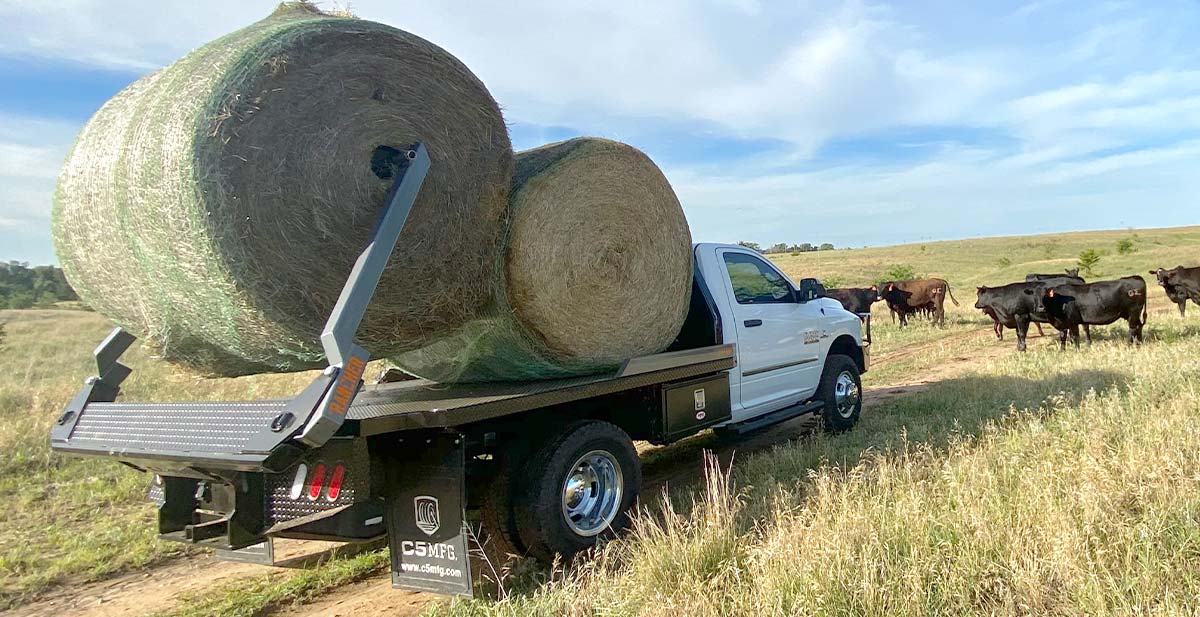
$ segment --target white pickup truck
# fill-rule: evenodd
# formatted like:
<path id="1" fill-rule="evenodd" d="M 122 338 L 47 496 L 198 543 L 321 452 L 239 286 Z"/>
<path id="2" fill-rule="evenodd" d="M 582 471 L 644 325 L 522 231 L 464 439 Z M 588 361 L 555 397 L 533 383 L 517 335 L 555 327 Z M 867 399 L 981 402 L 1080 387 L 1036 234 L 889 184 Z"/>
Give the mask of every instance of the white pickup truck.
<path id="1" fill-rule="evenodd" d="M 694 247 L 694 280 L 689 314 L 674 346 L 662 353 L 630 359 L 610 373 L 526 383 L 441 384 L 418 380 L 363 385 L 364 351 L 351 340 L 398 234 L 425 169 L 418 166 L 417 180 L 399 183 L 374 238 L 355 267 L 322 337 L 331 365 L 294 399 L 181 403 L 130 402 L 118 399 L 121 383 L 131 371 L 117 360 L 135 339 L 118 328 L 95 350 L 98 371 L 66 408 L 51 432 L 51 446 L 59 452 L 112 458 L 153 475 L 150 497 L 159 504 L 158 531 L 164 538 L 209 546 L 226 558 L 274 564 L 273 538 L 294 538 L 389 544 L 394 586 L 466 596 L 474 590 L 469 555 L 478 546 L 546 559 L 576 553 L 621 526 L 642 485 L 634 439 L 663 445 L 710 428 L 731 436 L 804 414 L 818 413 L 826 430 L 843 431 L 857 423 L 861 408 L 860 376 L 869 366 L 869 320 L 847 312 L 810 278 L 795 285 L 766 258 L 740 246 L 701 243 Z"/>

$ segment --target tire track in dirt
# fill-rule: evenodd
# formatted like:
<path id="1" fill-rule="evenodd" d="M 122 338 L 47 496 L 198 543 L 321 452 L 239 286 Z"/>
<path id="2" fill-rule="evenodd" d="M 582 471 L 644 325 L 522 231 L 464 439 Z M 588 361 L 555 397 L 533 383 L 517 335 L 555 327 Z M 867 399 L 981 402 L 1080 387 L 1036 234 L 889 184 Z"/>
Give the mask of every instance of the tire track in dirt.
<path id="1" fill-rule="evenodd" d="M 40 599 L 4 613 L 5 617 L 60 617 L 64 615 L 95 617 L 125 617 L 146 614 L 171 608 L 186 596 L 196 595 L 214 587 L 263 576 L 286 576 L 287 570 L 253 564 L 222 561 L 208 553 L 196 556 L 176 558 L 149 568 L 122 574 L 96 582 L 77 584 L 67 583 L 46 593 Z M 289 541 L 276 543 L 277 556 L 282 560 L 301 558 L 339 545 L 337 542 Z"/>
<path id="2" fill-rule="evenodd" d="M 940 347 L 946 344 L 978 337 L 985 332 L 991 332 L 990 329 L 980 328 L 954 334 L 915 345 L 907 346 L 898 350 L 872 356 L 872 366 L 890 364 L 917 356 L 932 349 Z"/>
<path id="3" fill-rule="evenodd" d="M 183 596 L 197 594 L 209 588 L 244 579 L 269 574 L 270 570 L 261 566 L 221 562 L 209 555 L 188 558 L 179 558 L 149 569 L 127 573 L 100 581 L 77 585 L 67 584 L 52 591 L 41 599 L 9 611 L 5 615 L 15 617 L 60 617 L 64 615 L 85 615 L 89 617 L 126 617 L 145 614 L 169 608 Z"/>
<path id="4" fill-rule="evenodd" d="M 185 596 L 199 594 L 208 589 L 266 575 L 286 576 L 286 571 L 265 566 L 225 562 L 206 555 L 170 561 L 163 565 L 91 583 L 63 586 L 47 594 L 44 598 L 6 613 L 15 617 L 61 617 L 62 613 L 84 617 L 128 617 L 172 608 Z M 807 437 L 819 426 L 815 416 L 809 415 L 775 425 L 725 445 L 709 432 L 668 446 L 639 445 L 639 453 L 649 454 L 644 469 L 643 495 L 659 495 L 666 487 L 686 485 L 702 479 L 699 452 L 704 449 L 715 450 L 725 466 L 731 458 Z M 280 607 L 269 614 L 290 617 L 342 617 L 373 615 L 405 617 L 418 614 L 441 596 L 393 589 L 386 572 L 330 592 L 304 605 Z M 864 390 L 864 413 L 895 398 L 920 392 L 938 381 L 966 372 L 985 360 L 1012 351 L 1006 345 L 973 350 L 940 365 L 922 370 L 919 379 Z M 991 329 L 982 327 L 871 357 L 873 368 L 903 361 L 956 342 L 991 334 Z M 324 543 L 295 542 L 290 554 L 300 554 Z"/>

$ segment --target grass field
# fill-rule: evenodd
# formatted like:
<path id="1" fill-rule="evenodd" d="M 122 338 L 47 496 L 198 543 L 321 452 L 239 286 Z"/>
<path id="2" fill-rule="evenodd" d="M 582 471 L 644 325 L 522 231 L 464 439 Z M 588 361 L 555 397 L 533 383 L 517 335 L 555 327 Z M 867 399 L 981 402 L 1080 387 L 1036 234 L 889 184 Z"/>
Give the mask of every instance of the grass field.
<path id="1" fill-rule="evenodd" d="M 1009 353 L 969 373 L 883 405 L 849 434 L 814 438 L 742 459 L 732 470 L 710 469 L 705 489 L 686 505 L 673 498 L 644 512 L 627 538 L 606 545 L 588 562 L 558 574 L 554 583 L 498 602 L 474 601 L 430 608 L 437 615 L 1105 615 L 1128 614 L 1196 615 L 1200 610 L 1200 361 L 1200 314 L 1181 321 L 1155 289 L 1147 343 L 1134 349 L 1119 341 L 1123 326 L 1110 326 L 1103 342 L 1079 352 L 1059 352 L 1049 340 L 1040 341 L 1026 354 Z M 945 331 L 920 324 L 905 333 L 880 325 L 878 351 L 919 341 L 953 339 L 988 322 L 973 316 L 971 285 L 1019 279 L 1028 271 L 1051 271 L 1072 265 L 1068 258 L 1045 258 L 1046 245 L 1071 253 L 1133 235 L 1126 231 L 1041 238 L 1012 238 L 808 254 L 778 259 L 792 276 L 842 277 L 849 284 L 864 284 L 889 266 L 908 263 L 924 274 L 944 276 L 962 292 Z M 1139 232 L 1134 254 L 1104 256 L 1100 274 L 1118 276 L 1200 259 L 1200 229 Z M 937 348 L 870 375 L 878 385 L 925 367 L 965 351 Z M 1000 269 L 978 263 L 1003 254 L 1012 262 Z M 996 344 L 975 336 L 966 345 Z"/>
<path id="2" fill-rule="evenodd" d="M 0 466 L 0 499 L 5 505 L 5 515 L 0 517 L 0 609 L 20 603 L 48 586 L 66 580 L 87 580 L 155 562 L 182 550 L 180 545 L 157 541 L 155 510 L 144 498 L 147 476 L 113 463 L 52 455 L 47 444 L 50 426 L 89 375 L 96 373 L 90 351 L 112 327 L 102 316 L 78 310 L 0 311 L 5 337 L 0 349 Z M 126 356 L 135 373 L 125 385 L 130 399 L 231 399 L 275 396 L 297 392 L 311 375 L 288 375 L 209 380 L 194 377 L 151 358 L 138 347 Z"/>
<path id="3" fill-rule="evenodd" d="M 1118 342 L 1123 325 L 1110 326 L 1094 348 L 1060 355 L 1046 339 L 1035 341 L 1028 355 L 1005 354 L 968 375 L 951 378 L 869 413 L 855 432 L 819 437 L 739 459 L 730 477 L 713 478 L 706 493 L 642 515 L 633 534 L 604 548 L 595 560 L 558 575 L 556 582 L 498 603 L 478 601 L 431 608 L 454 614 L 1016 614 L 1197 613 L 1200 594 L 1200 435 L 1192 425 L 1200 415 L 1199 306 L 1183 321 L 1154 287 L 1147 345 L 1131 349 Z M 142 500 L 146 477 L 115 464 L 51 455 L 47 443 L 49 426 L 91 370 L 90 350 L 111 326 L 88 311 L 0 311 L 5 336 L 0 350 L 0 496 L 8 505 L 0 523 L 0 609 L 20 605 L 64 582 L 80 582 L 154 564 L 182 550 L 154 539 L 153 508 Z M 1200 227 L 960 241 L 777 256 L 790 276 L 836 279 L 843 285 L 868 284 L 897 264 L 949 280 L 961 306 L 951 307 L 944 330 L 920 322 L 905 331 L 893 326 L 881 305 L 875 308 L 875 355 L 895 358 L 868 374 L 867 385 L 888 385 L 928 371 L 995 343 L 977 333 L 990 323 L 973 310 L 973 285 L 1015 281 L 1031 271 L 1052 272 L 1071 266 L 1084 248 L 1104 253 L 1093 278 L 1142 273 L 1154 267 L 1200 263 Z M 177 371 L 135 347 L 127 357 L 136 370 L 125 389 L 130 400 L 251 398 L 293 394 L 312 377 L 308 374 L 208 380 Z M 174 614 L 267 614 L 274 608 L 380 567 L 377 555 L 215 591 L 184 604 Z M 1117 241 L 1132 238 L 1133 253 L 1117 253 Z M 921 354 L 901 357 L 905 347 L 922 344 Z"/>

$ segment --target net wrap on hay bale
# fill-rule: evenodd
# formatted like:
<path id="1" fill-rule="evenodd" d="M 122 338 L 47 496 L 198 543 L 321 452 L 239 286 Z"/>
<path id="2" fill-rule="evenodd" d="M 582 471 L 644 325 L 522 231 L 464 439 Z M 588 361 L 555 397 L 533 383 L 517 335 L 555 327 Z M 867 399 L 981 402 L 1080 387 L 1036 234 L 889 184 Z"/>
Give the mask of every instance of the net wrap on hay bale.
<path id="1" fill-rule="evenodd" d="M 324 15 L 305 3 L 285 3 L 270 17 L 201 47 L 177 62 L 132 84 L 99 110 L 82 131 L 61 173 L 52 219 L 56 251 L 70 281 L 86 302 L 124 327 L 148 337 L 162 355 L 210 374 L 230 375 L 316 367 L 325 362 L 317 338 L 352 264 L 376 222 L 392 182 L 388 148 L 401 149 L 418 140 L 424 142 L 434 163 L 361 328 L 359 339 L 375 356 L 392 356 L 437 342 L 494 313 L 493 299 L 502 292 L 499 255 L 514 159 L 500 109 L 480 81 L 449 53 L 418 37 L 379 23 Z"/>
<path id="2" fill-rule="evenodd" d="M 680 204 L 663 173 L 645 154 L 630 146 L 605 139 L 579 138 L 518 153 L 510 200 L 509 225 L 504 250 L 504 293 L 497 299 L 493 315 L 466 325 L 452 336 L 432 345 L 396 357 L 397 364 L 413 374 L 441 381 L 525 380 L 589 373 L 613 368 L 626 358 L 657 352 L 669 346 L 680 330 L 688 310 L 693 270 L 691 236 Z"/>

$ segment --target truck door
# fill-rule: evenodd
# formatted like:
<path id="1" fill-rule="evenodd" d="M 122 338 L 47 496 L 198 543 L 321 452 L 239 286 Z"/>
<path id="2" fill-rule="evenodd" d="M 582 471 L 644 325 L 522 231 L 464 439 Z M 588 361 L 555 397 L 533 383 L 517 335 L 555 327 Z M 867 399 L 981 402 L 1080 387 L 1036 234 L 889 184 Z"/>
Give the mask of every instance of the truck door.
<path id="1" fill-rule="evenodd" d="M 820 355 L 823 322 L 819 305 L 799 302 L 790 281 L 767 261 L 756 255 L 736 250 L 720 250 L 732 296 L 731 306 L 737 338 L 738 368 L 740 383 L 739 394 L 742 409 L 734 414 L 735 421 L 801 401 L 815 391 L 821 370 Z"/>

